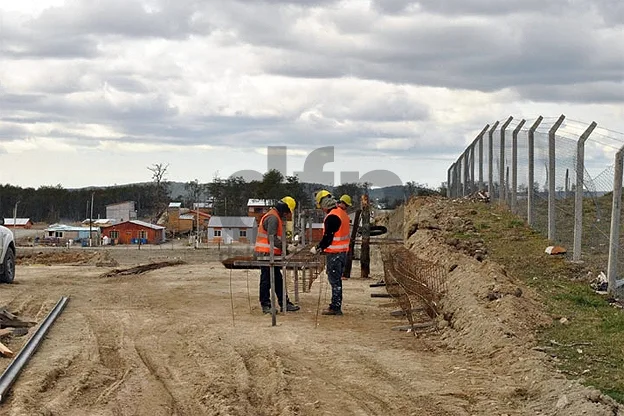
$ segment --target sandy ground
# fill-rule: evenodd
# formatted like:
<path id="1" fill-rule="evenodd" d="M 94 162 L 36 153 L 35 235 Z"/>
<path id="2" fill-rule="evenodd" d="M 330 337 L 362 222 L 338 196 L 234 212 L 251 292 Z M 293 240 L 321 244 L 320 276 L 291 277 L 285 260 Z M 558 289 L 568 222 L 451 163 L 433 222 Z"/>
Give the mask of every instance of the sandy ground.
<path id="1" fill-rule="evenodd" d="M 569 381 L 550 368 L 544 356 L 530 349 L 529 325 L 508 324 L 516 334 L 511 337 L 491 305 L 483 305 L 462 284 L 474 273 L 482 273 L 485 280 L 497 273 L 496 265 L 487 265 L 446 252 L 424 234 L 422 242 L 412 235 L 410 247 L 428 244 L 429 256 L 442 256 L 461 265 L 450 275 L 449 299 L 444 308 L 453 308 L 454 316 L 437 331 L 417 335 L 391 329 L 406 322 L 389 314 L 398 308 L 387 299 L 370 297 L 385 290 L 368 286 L 383 272 L 378 262 L 373 262 L 373 280 L 359 279 L 358 263 L 354 264 L 354 278 L 344 282 L 344 316 L 322 316 L 318 312 L 327 305 L 330 295 L 325 274 L 315 281 L 310 292 L 300 293 L 301 311 L 277 315 L 277 325 L 272 327 L 271 316 L 262 314 L 257 300 L 259 270 L 225 270 L 215 256 L 187 249 L 153 250 L 108 250 L 108 254 L 62 264 L 21 259 L 15 284 L 0 286 L 0 304 L 22 317 L 41 321 L 62 295 L 72 298 L 0 407 L 1 415 L 449 415 L 614 415 L 619 411 L 615 405 L 596 392 Z M 188 263 L 138 275 L 118 277 L 100 277 L 111 269 L 176 258 Z M 500 309 L 516 307 L 527 308 L 528 303 L 513 306 L 518 300 L 502 298 Z M 18 350 L 26 337 L 6 340 L 8 347 Z M 6 368 L 10 359 L 2 358 L 0 364 Z M 292 281 L 289 295 L 294 298 Z"/>

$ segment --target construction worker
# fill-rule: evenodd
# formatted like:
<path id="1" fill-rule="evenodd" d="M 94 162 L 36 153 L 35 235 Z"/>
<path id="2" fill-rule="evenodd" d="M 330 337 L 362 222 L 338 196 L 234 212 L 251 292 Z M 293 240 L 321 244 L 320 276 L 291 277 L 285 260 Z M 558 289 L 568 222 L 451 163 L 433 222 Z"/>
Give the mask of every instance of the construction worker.
<path id="1" fill-rule="evenodd" d="M 346 194 L 345 194 L 341 196 L 338 202 L 338 206 L 344 210 L 346 211 L 348 208 L 352 206 L 352 200 L 350 196 Z"/>
<path id="2" fill-rule="evenodd" d="M 315 198 L 318 206 L 326 213 L 323 225 L 323 236 L 320 242 L 309 251 L 313 254 L 323 253 L 327 255 L 326 259 L 328 280 L 332 289 L 332 296 L 330 306 L 321 313 L 324 315 L 342 315 L 342 276 L 346 262 L 347 253 L 349 249 L 350 229 L 349 218 L 345 210 L 338 208 L 337 202 L 331 194 L 327 190 L 322 190 L 317 193 Z"/>
<path id="3" fill-rule="evenodd" d="M 274 241 L 273 254 L 276 256 L 282 256 L 282 246 L 283 220 L 289 218 L 293 213 L 296 206 L 295 200 L 288 196 L 283 198 L 279 201 L 261 218 L 258 230 L 255 247 L 255 252 L 256 256 L 268 256 L 271 251 L 269 236 L 274 235 Z M 269 266 L 261 266 L 261 270 L 259 288 L 259 299 L 263 313 L 271 313 L 271 302 L 270 291 L 271 287 Z M 274 265 L 275 291 L 282 313 L 283 289 L 283 279 L 280 267 Z M 300 307 L 291 303 L 286 293 L 287 307 L 287 312 L 298 311 Z"/>

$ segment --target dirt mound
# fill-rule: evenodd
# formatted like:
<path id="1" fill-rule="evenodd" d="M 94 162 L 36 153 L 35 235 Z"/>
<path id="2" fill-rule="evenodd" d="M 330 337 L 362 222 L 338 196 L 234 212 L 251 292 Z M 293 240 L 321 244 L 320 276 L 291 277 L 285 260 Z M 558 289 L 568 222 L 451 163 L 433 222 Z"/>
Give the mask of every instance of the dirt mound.
<path id="1" fill-rule="evenodd" d="M 62 250 L 56 250 L 54 251 L 37 251 L 22 253 L 19 254 L 16 260 L 16 264 L 21 265 L 52 265 L 57 264 L 80 265 L 93 265 L 101 267 L 113 267 L 119 264 L 111 258 L 110 254 L 105 251 Z"/>
<path id="2" fill-rule="evenodd" d="M 441 338 L 448 347 L 462 351 L 473 356 L 475 360 L 491 359 L 501 368 L 501 372 L 515 378 L 521 377 L 519 383 L 531 400 L 526 403 L 528 409 L 539 411 L 545 403 L 554 401 L 558 407 L 558 414 L 609 414 L 618 408 L 614 401 L 596 391 L 557 376 L 553 379 L 553 369 L 549 369 L 544 355 L 531 349 L 536 346 L 535 330 L 541 325 L 552 324 L 552 318 L 546 313 L 537 293 L 507 273 L 504 267 L 487 259 L 487 252 L 477 230 L 472 223 L 463 213 L 459 202 L 436 198 L 414 198 L 404 208 L 403 221 L 406 246 L 420 258 L 433 259 L 449 270 L 446 294 L 441 303 L 442 317 L 439 323 L 443 329 Z"/>

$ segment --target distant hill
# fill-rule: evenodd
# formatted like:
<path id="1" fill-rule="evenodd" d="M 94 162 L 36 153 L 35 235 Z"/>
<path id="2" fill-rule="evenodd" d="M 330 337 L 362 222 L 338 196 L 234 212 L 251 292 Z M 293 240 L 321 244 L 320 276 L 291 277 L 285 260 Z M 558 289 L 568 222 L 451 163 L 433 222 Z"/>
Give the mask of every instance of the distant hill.
<path id="1" fill-rule="evenodd" d="M 405 186 L 392 186 L 370 189 L 369 194 L 372 201 L 385 201 L 388 203 L 392 204 L 397 201 L 403 201 L 406 197 Z M 170 182 L 170 195 L 172 199 L 178 199 L 181 195 L 182 199 L 187 197 L 188 193 L 185 188 L 185 183 L 181 182 Z M 337 188 L 335 187 L 314 183 L 302 183 L 303 188 L 308 195 L 312 195 L 317 191 L 321 189 L 326 189 L 331 192 L 332 192 Z"/>

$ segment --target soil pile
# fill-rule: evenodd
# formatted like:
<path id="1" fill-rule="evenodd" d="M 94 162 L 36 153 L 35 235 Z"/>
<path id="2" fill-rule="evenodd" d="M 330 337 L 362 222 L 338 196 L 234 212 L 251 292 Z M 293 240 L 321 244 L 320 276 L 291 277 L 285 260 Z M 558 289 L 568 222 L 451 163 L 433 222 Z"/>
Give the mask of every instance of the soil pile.
<path id="1" fill-rule="evenodd" d="M 570 381 L 556 374 L 553 380 L 554 369 L 549 368 L 544 354 L 532 349 L 536 344 L 535 330 L 541 325 L 556 324 L 544 309 L 537 293 L 507 273 L 503 265 L 487 260 L 487 250 L 479 236 L 479 232 L 464 211 L 462 201 L 450 201 L 445 198 L 413 198 L 404 208 L 403 219 L 403 229 L 407 247 L 420 257 L 434 260 L 448 269 L 448 292 L 441 301 L 442 314 L 439 325 L 443 328 L 441 338 L 448 346 L 473 356 L 475 360 L 491 359 L 493 365 L 500 366 L 500 371 L 517 380 L 517 385 L 510 395 L 526 397 L 526 408 L 538 412 L 542 410 L 547 402 L 557 402 L 558 414 L 615 414 L 620 408 L 615 401 L 593 389 L 587 388 L 575 381 Z M 401 227 L 394 220 L 386 219 L 389 226 Z"/>

